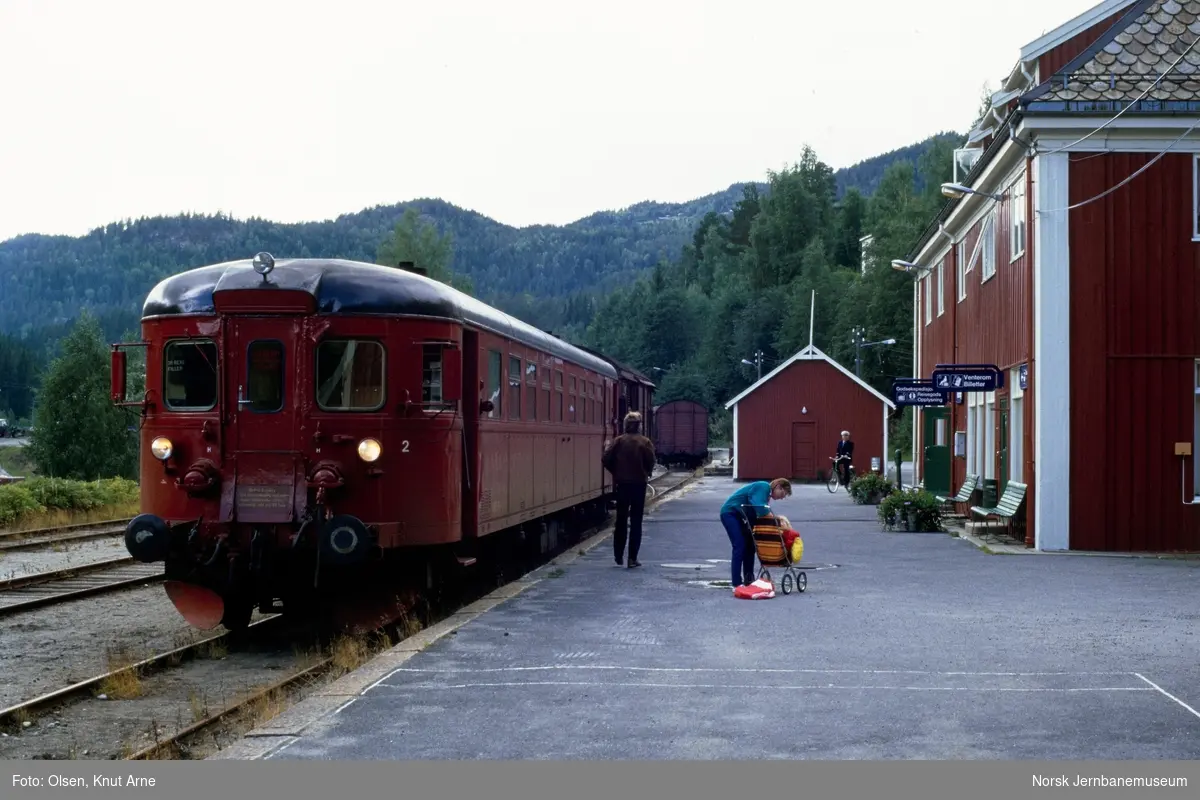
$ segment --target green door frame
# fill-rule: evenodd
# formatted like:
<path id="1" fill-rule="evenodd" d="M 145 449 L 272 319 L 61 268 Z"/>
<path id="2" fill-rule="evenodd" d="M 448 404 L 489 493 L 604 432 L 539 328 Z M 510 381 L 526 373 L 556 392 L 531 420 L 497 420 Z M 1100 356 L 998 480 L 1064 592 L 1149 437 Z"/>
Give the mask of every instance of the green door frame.
<path id="1" fill-rule="evenodd" d="M 949 433 L 949 408 L 942 406 L 923 407 L 923 439 L 924 445 L 922 465 L 922 475 L 924 479 L 924 486 L 927 491 L 945 496 L 951 493 L 952 474 L 951 465 L 951 437 Z M 941 445 L 937 444 L 937 428 L 939 420 L 943 422 L 943 429 L 946 434 Z"/>

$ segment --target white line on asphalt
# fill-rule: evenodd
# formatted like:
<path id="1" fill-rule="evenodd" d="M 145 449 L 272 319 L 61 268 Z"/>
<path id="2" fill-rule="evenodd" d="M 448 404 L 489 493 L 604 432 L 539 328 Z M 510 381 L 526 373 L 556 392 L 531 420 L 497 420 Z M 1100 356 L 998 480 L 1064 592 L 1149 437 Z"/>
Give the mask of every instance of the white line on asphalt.
<path id="1" fill-rule="evenodd" d="M 702 673 L 706 672 L 792 674 L 889 674 L 992 677 L 997 676 L 1020 677 L 1059 676 L 1113 676 L 1138 674 L 1126 671 L 1082 672 L 981 672 L 959 671 L 887 670 L 820 669 L 814 668 L 716 668 L 694 667 L 654 667 L 607 665 L 555 664 L 549 665 L 500 667 L 494 668 L 460 669 L 397 668 L 392 673 L 407 672 L 413 673 L 452 674 L 488 673 L 557 670 L 608 670 L 613 671 Z"/>
<path id="2" fill-rule="evenodd" d="M 780 691 L 809 690 L 817 691 L 832 690 L 855 690 L 989 692 L 1038 693 L 1125 692 L 1153 692 L 1152 688 L 1142 686 L 1124 687 L 1052 688 L 980 687 L 937 687 L 814 684 L 810 685 L 754 684 L 695 684 L 565 681 L 532 681 L 528 682 L 483 682 L 445 685 L 441 686 L 422 685 L 418 686 L 386 683 L 382 685 L 395 689 L 412 689 L 424 692 L 455 689 L 506 688 L 548 686 L 642 688 L 713 689 L 748 689 Z"/>
<path id="3" fill-rule="evenodd" d="M 1146 683 L 1155 690 L 1181 706 L 1193 715 L 1200 718 L 1200 713 L 1190 706 L 1178 698 L 1164 690 L 1159 685 L 1148 679 L 1139 673 L 1132 673 L 1137 677 Z"/>

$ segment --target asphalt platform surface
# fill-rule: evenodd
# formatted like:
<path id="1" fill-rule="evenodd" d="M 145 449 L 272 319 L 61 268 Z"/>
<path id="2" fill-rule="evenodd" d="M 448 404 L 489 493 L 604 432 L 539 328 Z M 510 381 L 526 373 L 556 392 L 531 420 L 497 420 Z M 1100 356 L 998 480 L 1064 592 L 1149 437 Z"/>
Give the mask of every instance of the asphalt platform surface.
<path id="1" fill-rule="evenodd" d="M 831 496 L 823 486 L 798 486 L 795 496 L 775 504 L 804 537 L 808 591 L 759 601 L 741 600 L 709 581 L 728 581 L 730 547 L 718 520 L 719 506 L 736 485 L 729 477 L 707 477 L 647 515 L 640 570 L 615 566 L 610 537 L 570 563 L 542 568 L 522 590 L 408 647 L 403 643 L 337 689 L 300 704 L 219 757 L 293 759 L 1191 759 L 1200 757 L 1200 672 L 1197 603 L 1200 563 L 1158 559 L 990 555 L 948 534 L 883 533 L 871 507 L 854 505 L 842 491 Z"/>

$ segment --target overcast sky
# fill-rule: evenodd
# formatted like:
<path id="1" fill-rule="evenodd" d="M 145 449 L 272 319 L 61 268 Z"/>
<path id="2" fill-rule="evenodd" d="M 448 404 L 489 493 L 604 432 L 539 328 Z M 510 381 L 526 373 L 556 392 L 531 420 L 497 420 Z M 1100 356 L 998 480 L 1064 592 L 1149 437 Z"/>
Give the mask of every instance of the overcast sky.
<path id="1" fill-rule="evenodd" d="M 795 162 L 805 142 L 833 167 L 843 167 L 947 129 L 966 131 L 986 80 L 995 88 L 1015 63 L 1020 47 L 1096 4 L 1091 0 L 1007 0 L 1002 5 L 958 0 L 803 0 L 610 0 L 604 4 L 543 0 L 343 0 L 332 2 L 0 0 L 0 240 L 27 232 L 78 234 L 116 219 L 191 211 L 256 216 L 287 222 L 313 220 L 420 197 L 438 197 L 510 224 L 562 223 L 645 200 L 686 201 Z"/>

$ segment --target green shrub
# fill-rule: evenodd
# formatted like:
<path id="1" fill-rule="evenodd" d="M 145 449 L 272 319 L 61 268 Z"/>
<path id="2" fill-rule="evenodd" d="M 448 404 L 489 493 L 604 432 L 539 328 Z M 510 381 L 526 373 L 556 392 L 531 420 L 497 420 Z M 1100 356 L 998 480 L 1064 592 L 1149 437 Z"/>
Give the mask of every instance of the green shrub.
<path id="1" fill-rule="evenodd" d="M 29 514 L 44 512 L 45 508 L 37 503 L 33 495 L 23 484 L 6 484 L 0 486 L 0 525 L 8 525 Z"/>
<path id="2" fill-rule="evenodd" d="M 49 511 L 69 512 L 88 512 L 109 507 L 127 505 L 138 502 L 140 495 L 139 485 L 134 481 L 121 478 L 92 481 L 80 481 L 58 478 L 35 477 L 18 483 L 0 486 L 0 526 L 9 525 L 31 515 L 43 514 Z"/>
<path id="3" fill-rule="evenodd" d="M 848 488 L 848 493 L 859 504 L 875 503 L 893 493 L 896 489 L 895 485 L 888 479 L 877 473 L 867 473 L 853 479 Z"/>
<path id="4" fill-rule="evenodd" d="M 910 531 L 931 532 L 941 531 L 942 513 L 940 504 L 932 493 L 920 488 L 911 488 L 906 490 L 894 492 L 883 499 L 878 508 L 878 516 L 884 528 L 889 530 L 900 527 Z"/>

